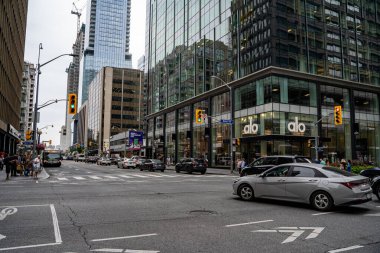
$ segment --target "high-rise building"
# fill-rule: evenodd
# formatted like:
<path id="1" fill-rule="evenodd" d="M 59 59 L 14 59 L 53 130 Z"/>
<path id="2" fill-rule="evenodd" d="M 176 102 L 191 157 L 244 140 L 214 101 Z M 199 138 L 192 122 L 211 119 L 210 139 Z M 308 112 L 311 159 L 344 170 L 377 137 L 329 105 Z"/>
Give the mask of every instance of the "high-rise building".
<path id="1" fill-rule="evenodd" d="M 33 112 L 34 90 L 35 84 L 36 70 L 33 63 L 24 62 L 23 80 L 21 94 L 21 112 L 20 116 L 21 118 L 20 123 L 20 127 L 19 131 L 22 139 L 26 140 L 26 134 L 28 130 L 32 130 L 33 126 L 32 127 L 33 121 Z"/>
<path id="2" fill-rule="evenodd" d="M 66 71 L 68 73 L 67 84 L 67 99 L 70 94 L 75 94 L 78 96 L 79 85 L 80 67 L 80 62 L 83 56 L 84 46 L 85 26 L 83 23 L 79 31 L 78 31 L 76 40 L 72 47 L 74 55 L 79 55 L 79 57 L 73 57 L 73 61 L 70 64 Z M 74 137 L 76 137 L 76 129 L 71 127 L 72 123 L 75 119 L 73 119 L 73 115 L 68 113 L 68 103 L 66 103 L 66 107 L 65 114 L 66 118 L 64 127 L 66 128 L 66 135 L 63 135 L 63 131 L 61 131 L 61 145 L 62 149 L 66 150 L 72 144 L 71 141 L 73 136 L 72 132 L 74 133 Z M 76 138 L 73 138 L 73 143 L 76 143 Z"/>
<path id="3" fill-rule="evenodd" d="M 89 96 L 88 103 L 86 107 L 87 113 L 87 139 L 85 146 L 89 154 L 97 154 L 109 152 L 110 145 L 110 137 L 121 132 L 125 132 L 129 129 L 133 129 L 140 130 L 142 126 L 140 121 L 142 110 L 141 104 L 142 98 L 140 91 L 140 79 L 142 75 L 142 71 L 135 69 L 129 69 L 105 67 L 100 70 L 91 83 L 89 87 Z"/>
<path id="4" fill-rule="evenodd" d="M 131 0 L 107 1 L 109 0 L 88 0 L 87 7 L 87 12 L 86 29 L 84 51 L 84 56 L 82 60 L 81 87 L 81 100 L 83 104 L 88 98 L 88 88 L 90 83 L 100 69 L 106 66 L 124 68 L 132 68 L 132 57 L 129 52 L 130 28 Z"/>
<path id="5" fill-rule="evenodd" d="M 28 0 L 16 0 L 12 1 L 0 1 L 0 56 L 0 131 L 0 152 L 13 153 L 16 151 L 16 142 L 19 138 L 20 121 L 21 103 L 21 95 L 23 79 L 24 61 L 24 53 L 26 30 L 27 16 Z"/>
<path id="6" fill-rule="evenodd" d="M 341 158 L 380 163 L 380 107 L 379 103 L 380 85 L 380 0 L 316 1 L 284 0 L 188 1 L 149 0 L 147 4 L 146 41 L 146 67 L 148 88 L 147 103 L 147 154 L 156 157 L 170 157 L 177 161 L 184 157 L 207 157 L 211 166 L 228 166 L 235 158 L 243 157 L 250 162 L 257 156 L 274 155 L 305 155 L 313 158 L 322 157 L 336 163 Z M 334 124 L 334 106 L 342 106 L 343 124 Z M 202 119 L 196 120 L 196 109 L 202 109 Z M 233 138 L 238 138 L 240 145 L 232 148 Z M 225 124 L 227 119 L 232 120 L 232 124 Z"/>

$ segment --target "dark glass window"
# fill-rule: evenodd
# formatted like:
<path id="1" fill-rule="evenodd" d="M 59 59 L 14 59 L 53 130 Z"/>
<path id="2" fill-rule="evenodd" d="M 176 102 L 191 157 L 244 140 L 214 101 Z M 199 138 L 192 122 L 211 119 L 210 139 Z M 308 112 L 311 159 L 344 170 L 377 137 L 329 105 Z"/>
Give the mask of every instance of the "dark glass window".
<path id="1" fill-rule="evenodd" d="M 266 177 L 286 177 L 290 168 L 290 166 L 280 166 L 282 167 L 278 167 L 274 169 L 272 169 L 266 173 L 265 174 Z"/>
<path id="2" fill-rule="evenodd" d="M 289 157 L 279 157 L 278 160 L 277 164 L 281 165 L 282 164 L 289 163 L 293 163 L 293 159 Z"/>
<path id="3" fill-rule="evenodd" d="M 312 168 L 302 167 L 294 166 L 296 167 L 293 167 L 292 171 L 290 176 L 293 177 L 315 177 L 315 172 Z"/>

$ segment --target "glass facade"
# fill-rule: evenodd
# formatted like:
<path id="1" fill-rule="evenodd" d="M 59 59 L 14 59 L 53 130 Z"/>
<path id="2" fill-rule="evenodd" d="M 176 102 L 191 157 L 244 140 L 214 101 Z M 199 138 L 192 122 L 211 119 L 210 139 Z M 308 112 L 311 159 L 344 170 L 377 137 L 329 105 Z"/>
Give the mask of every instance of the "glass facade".
<path id="1" fill-rule="evenodd" d="M 250 161 L 259 156 L 279 154 L 315 156 L 329 158 L 332 162 L 342 158 L 380 162 L 378 131 L 379 104 L 377 98 L 380 92 L 380 0 L 310 1 L 256 0 L 212 1 L 150 0 L 147 5 L 146 54 L 147 92 L 147 120 L 169 116 L 176 121 L 170 125 L 176 139 L 168 136 L 164 125 L 164 140 L 173 142 L 174 151 L 170 151 L 178 161 L 184 157 L 208 157 L 210 166 L 229 166 L 231 162 L 231 133 L 241 141 L 234 152 L 237 157 L 243 157 Z M 343 107 L 343 125 L 335 125 L 332 113 L 337 104 Z M 204 124 L 197 124 L 194 119 L 195 109 L 201 109 L 209 116 Z M 221 119 L 234 119 L 233 125 L 221 123 Z M 148 128 L 148 135 L 156 136 L 154 128 Z M 316 151 L 313 147 L 316 137 L 319 144 Z M 230 91 L 234 95 L 231 102 Z"/>
<path id="2" fill-rule="evenodd" d="M 122 68 L 132 68 L 131 55 L 129 54 L 130 20 L 131 0 L 120 0 L 116 1 L 100 0 L 88 0 L 87 7 L 87 24 L 85 40 L 85 48 L 82 66 L 83 66 L 82 81 L 82 103 L 88 100 L 88 86 L 97 73 L 101 68 L 106 66 Z"/>

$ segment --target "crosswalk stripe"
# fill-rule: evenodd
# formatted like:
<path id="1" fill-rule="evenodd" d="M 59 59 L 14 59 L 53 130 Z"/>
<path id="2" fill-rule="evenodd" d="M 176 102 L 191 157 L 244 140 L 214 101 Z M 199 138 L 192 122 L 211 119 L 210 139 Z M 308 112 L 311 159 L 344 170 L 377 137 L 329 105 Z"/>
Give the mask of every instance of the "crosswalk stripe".
<path id="1" fill-rule="evenodd" d="M 159 175 L 149 174 L 145 174 L 151 177 L 163 177 L 163 175 Z"/>
<path id="2" fill-rule="evenodd" d="M 134 174 L 133 177 L 146 178 L 149 176 L 142 175 L 138 175 Z"/>
<path id="3" fill-rule="evenodd" d="M 78 180 L 85 180 L 85 178 L 81 177 L 77 176 L 79 177 L 72 177 Z"/>
<path id="4" fill-rule="evenodd" d="M 59 180 L 63 181 L 67 181 L 69 179 L 65 178 L 56 178 Z"/>
<path id="5" fill-rule="evenodd" d="M 125 175 L 120 175 L 120 177 L 127 178 L 133 178 L 133 177 Z"/>
<path id="6" fill-rule="evenodd" d="M 112 176 L 103 176 L 110 179 L 118 179 L 118 177 Z"/>
<path id="7" fill-rule="evenodd" d="M 178 177 L 178 175 L 171 175 L 159 174 L 163 177 L 168 177 L 173 178 L 174 177 Z"/>
<path id="8" fill-rule="evenodd" d="M 89 176 L 90 178 L 100 180 L 98 179 L 103 179 L 97 176 Z"/>

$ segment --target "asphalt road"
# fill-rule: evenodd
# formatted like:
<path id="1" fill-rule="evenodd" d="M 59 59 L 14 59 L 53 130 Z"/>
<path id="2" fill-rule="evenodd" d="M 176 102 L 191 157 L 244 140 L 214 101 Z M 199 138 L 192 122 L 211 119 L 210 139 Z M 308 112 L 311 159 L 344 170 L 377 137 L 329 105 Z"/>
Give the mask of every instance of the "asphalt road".
<path id="1" fill-rule="evenodd" d="M 245 202 L 232 195 L 232 183 L 236 176 L 231 176 L 225 171 L 204 175 L 179 173 L 167 169 L 164 173 L 119 169 L 114 166 L 100 166 L 64 160 L 63 166 L 59 168 L 47 168 L 50 178 L 35 181 L 30 178 L 18 177 L 5 182 L 5 172 L 0 172 L 0 252 L 124 252 L 137 253 L 170 252 L 174 253 L 185 252 L 350 252 L 380 252 L 380 202 L 376 200 L 357 206 L 337 208 L 328 213 L 320 213 L 306 205 L 264 200 Z"/>

